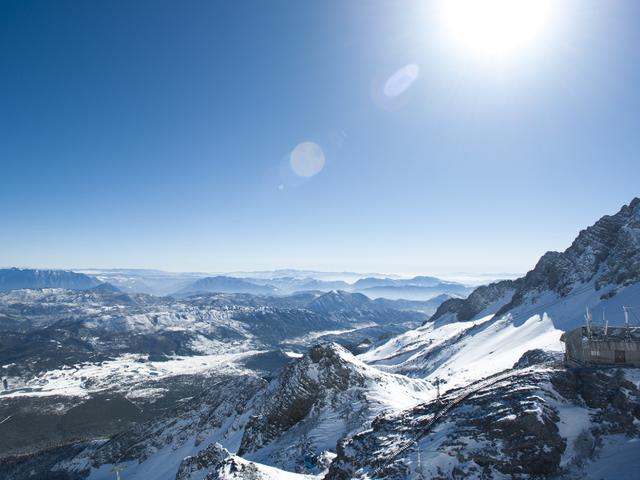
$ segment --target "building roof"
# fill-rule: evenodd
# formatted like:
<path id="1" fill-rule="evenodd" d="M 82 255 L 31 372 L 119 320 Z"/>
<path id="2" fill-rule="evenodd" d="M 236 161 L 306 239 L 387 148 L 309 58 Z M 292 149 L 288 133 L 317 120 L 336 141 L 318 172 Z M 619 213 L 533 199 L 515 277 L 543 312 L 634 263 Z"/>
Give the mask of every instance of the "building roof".
<path id="1" fill-rule="evenodd" d="M 563 333 L 560 340 L 562 341 L 566 341 L 566 335 L 571 334 L 577 331 L 581 331 L 581 336 L 595 341 L 616 340 L 626 340 L 630 339 L 634 341 L 640 341 L 640 327 L 608 327 L 605 335 L 605 328 L 602 326 L 591 326 L 591 334 L 590 336 L 586 326 L 582 326 L 568 332 Z"/>

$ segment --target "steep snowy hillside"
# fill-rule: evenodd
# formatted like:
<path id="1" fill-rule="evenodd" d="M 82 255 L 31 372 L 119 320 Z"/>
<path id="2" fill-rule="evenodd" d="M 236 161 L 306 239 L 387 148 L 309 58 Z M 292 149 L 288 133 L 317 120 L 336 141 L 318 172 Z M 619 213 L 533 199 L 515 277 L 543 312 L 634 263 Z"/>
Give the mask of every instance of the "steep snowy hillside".
<path id="1" fill-rule="evenodd" d="M 440 382 L 443 391 L 450 388 L 463 386 L 471 382 L 499 372 L 512 366 L 522 354 L 529 350 L 537 348 L 560 352 L 562 348 L 560 341 L 561 331 L 557 330 L 547 316 L 533 316 L 522 325 L 516 326 L 508 315 L 495 320 L 491 314 L 479 319 L 465 322 L 439 323 L 430 323 L 415 330 L 409 331 L 359 356 L 360 359 L 382 370 Z"/>
<path id="2" fill-rule="evenodd" d="M 248 461 L 230 453 L 221 444 L 213 444 L 195 456 L 186 458 L 181 464 L 175 480 L 194 480 L 199 479 L 206 474 L 206 480 L 250 480 L 320 480 L 323 475 L 306 475 L 289 472 L 266 465 Z"/>
<path id="3" fill-rule="evenodd" d="M 258 408 L 246 427 L 238 453 L 248 459 L 277 466 L 290 471 L 315 470 L 322 452 L 334 450 L 337 441 L 349 433 L 355 433 L 381 411 L 387 409 L 401 409 L 433 396 L 432 387 L 426 382 L 380 372 L 359 361 L 337 344 L 320 344 L 310 349 L 306 355 L 286 368 L 277 381 L 272 383 L 265 392 Z"/>
<path id="4" fill-rule="evenodd" d="M 640 280 L 640 198 L 636 198 L 614 215 L 601 218 L 592 226 L 582 231 L 569 248 L 562 253 L 549 251 L 539 261 L 533 270 L 524 277 L 514 281 L 505 281 L 478 288 L 465 300 L 454 299 L 443 303 L 431 319 L 445 321 L 468 320 L 482 316 L 481 312 L 488 309 L 495 310 L 496 316 L 511 314 L 516 325 L 525 322 L 532 316 L 547 313 L 558 330 L 569 330 L 583 323 L 584 308 L 588 306 L 593 309 L 595 318 L 600 318 L 604 312 L 612 323 L 622 322 L 622 305 L 640 305 L 638 287 Z"/>
<path id="5" fill-rule="evenodd" d="M 630 478 L 640 465 L 637 454 L 640 447 L 640 397 L 638 372 L 634 370 L 567 370 L 552 363 L 521 368 L 461 390 L 450 391 L 438 401 L 430 402 L 402 412 L 378 417 L 369 429 L 340 443 L 338 454 L 324 480 L 380 479 L 521 478 L 609 479 Z"/>
<path id="6" fill-rule="evenodd" d="M 617 215 L 605 217 L 581 233 L 565 253 L 549 253 L 542 257 L 534 269 L 523 278 L 503 281 L 477 288 L 467 299 L 447 299 L 422 327 L 407 332 L 361 355 L 361 359 L 384 370 L 443 382 L 446 388 L 461 385 L 508 368 L 527 350 L 538 348 L 560 352 L 562 348 L 559 338 L 562 332 L 584 323 L 585 307 L 591 307 L 597 320 L 605 312 L 610 324 L 621 324 L 623 320 L 623 305 L 640 305 L 640 275 L 636 274 L 640 264 L 640 200 L 636 199 L 628 206 L 624 206 Z"/>
<path id="7" fill-rule="evenodd" d="M 383 370 L 439 382 L 447 402 L 460 393 L 450 388 L 460 388 L 507 370 L 526 350 L 539 349 L 559 355 L 562 349 L 559 339 L 562 332 L 583 324 L 585 307 L 591 307 L 596 319 L 605 314 L 610 324 L 623 323 L 622 305 L 640 306 L 640 200 L 636 199 L 613 216 L 606 216 L 581 233 L 564 253 L 548 252 L 525 277 L 512 281 L 503 281 L 478 288 L 466 299 L 452 299 L 444 302 L 430 320 L 418 329 L 409 331 L 361 355 L 360 359 Z M 403 478 L 416 474 L 416 449 L 398 452 L 399 462 L 388 466 L 382 457 L 391 456 L 407 441 L 402 436 L 419 435 L 425 478 L 477 477 L 499 478 L 503 475 L 571 475 L 578 479 L 585 474 L 580 468 L 589 463 L 588 472 L 598 471 L 598 478 L 606 473 L 603 466 L 613 466 L 607 458 L 616 455 L 616 449 L 624 459 L 638 451 L 637 413 L 625 413 L 639 411 L 637 388 L 639 380 L 632 369 L 626 372 L 629 382 L 604 371 L 585 375 L 555 367 L 550 370 L 531 371 L 529 386 L 522 385 L 520 377 L 504 379 L 500 395 L 510 398 L 535 387 L 537 392 L 530 398 L 523 398 L 520 403 L 533 403 L 539 424 L 531 424 L 527 410 L 506 411 L 499 421 L 509 428 L 508 437 L 484 421 L 485 412 L 494 407 L 492 402 L 461 410 L 462 421 L 444 427 L 442 436 L 435 430 L 423 443 L 421 429 L 429 432 L 428 422 L 438 412 L 438 405 L 388 421 L 381 416 L 372 429 L 345 442 L 327 478 Z M 516 441 L 528 430 L 543 449 L 529 449 Z M 594 408 L 607 409 L 608 397 L 620 395 L 613 412 L 593 413 Z M 617 425 L 600 425 L 609 414 L 616 418 Z M 588 397 L 591 387 L 600 398 Z M 602 460 L 596 453 L 603 447 Z M 474 426 L 480 431 L 467 433 Z M 513 421 L 519 429 L 511 431 Z M 383 454 L 378 459 L 371 451 Z"/>

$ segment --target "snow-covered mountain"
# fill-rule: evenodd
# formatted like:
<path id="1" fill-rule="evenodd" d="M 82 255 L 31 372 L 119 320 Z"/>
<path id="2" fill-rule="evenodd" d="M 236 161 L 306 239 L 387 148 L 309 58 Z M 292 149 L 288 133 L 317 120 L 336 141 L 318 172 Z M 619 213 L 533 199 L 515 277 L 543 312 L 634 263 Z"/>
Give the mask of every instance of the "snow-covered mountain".
<path id="1" fill-rule="evenodd" d="M 446 282 L 435 277 L 425 276 L 417 276 L 412 278 L 404 279 L 369 277 L 358 280 L 349 287 L 349 290 L 365 294 L 371 298 L 383 298 L 393 300 L 400 300 L 427 301 L 440 295 L 465 296 L 471 292 L 470 288 L 459 283 L 453 282 Z"/>
<path id="2" fill-rule="evenodd" d="M 405 408 L 431 396 L 431 386 L 422 380 L 411 380 L 405 377 L 384 373 L 361 362 L 340 346 L 331 343 L 315 345 L 300 359 L 287 366 L 278 379 L 269 386 L 261 397 L 255 414 L 247 424 L 238 453 L 248 459 L 276 466 L 289 471 L 317 471 L 322 453 L 333 450 L 337 441 L 349 433 L 358 431 L 383 410 Z"/>
<path id="3" fill-rule="evenodd" d="M 308 304 L 308 308 L 314 311 L 327 313 L 351 309 L 355 309 L 376 310 L 380 308 L 377 303 L 372 302 L 369 298 L 362 294 L 356 293 L 351 293 L 343 291 L 331 291 L 316 298 Z"/>
<path id="4" fill-rule="evenodd" d="M 622 320 L 621 305 L 637 305 L 640 297 L 640 199 L 583 231 L 564 253 L 546 253 L 527 276 L 476 288 L 466 299 L 451 298 L 440 305 L 433 317 L 390 337 L 367 344 L 360 334 L 388 326 L 412 325 L 411 319 L 401 323 L 399 302 L 370 300 L 357 292 L 300 293 L 289 297 L 238 295 L 197 295 L 184 300 L 128 297 L 132 308 L 144 310 L 118 324 L 160 335 L 166 331 L 203 324 L 215 330 L 224 327 L 239 335 L 240 350 L 215 359 L 209 380 L 199 394 L 192 393 L 172 408 L 107 440 L 87 441 L 25 457 L 14 457 L 0 462 L 0 473 L 14 480 L 28 479 L 32 472 L 57 472 L 63 479 L 111 479 L 115 465 L 123 468 L 126 479 L 156 478 L 161 480 L 232 479 L 346 479 L 466 478 L 489 479 L 526 478 L 609 479 L 630 478 L 640 467 L 640 377 L 634 369 L 568 369 L 562 363 L 561 333 L 582 323 L 584 309 L 591 306 L 597 319 L 604 310 L 611 325 Z M 11 294 L 15 306 L 0 312 L 15 325 L 24 320 L 19 312 L 30 311 L 28 325 L 46 326 L 52 300 L 16 301 L 21 295 L 34 298 L 34 291 Z M 274 350 L 246 352 L 248 347 L 277 346 L 285 359 L 281 368 L 266 372 L 246 367 L 252 362 L 266 360 Z M 334 336 L 366 345 L 357 356 L 335 343 L 313 343 Z M 138 369 L 169 378 L 175 357 L 163 368 L 157 361 Z M 91 307 L 101 313 L 85 325 L 102 325 L 111 304 Z M 172 313 L 155 318 L 148 310 L 164 309 L 172 304 Z M 323 330 L 298 335 L 321 321 Z M 202 311 L 224 316 L 204 320 Z M 75 376 L 62 370 L 60 375 Z"/>
<path id="5" fill-rule="evenodd" d="M 440 295 L 461 296 L 466 296 L 473 290 L 465 285 L 449 282 L 442 282 L 434 286 L 396 285 L 379 286 L 361 289 L 357 291 L 375 299 L 382 298 L 393 300 L 401 300 L 428 301 Z"/>
<path id="6" fill-rule="evenodd" d="M 613 216 L 606 216 L 582 232 L 564 253 L 548 252 L 525 277 L 512 281 L 503 281 L 477 288 L 467 299 L 446 300 L 423 326 L 405 333 L 359 356 L 361 360 L 382 370 L 437 382 L 446 393 L 442 402 L 432 402 L 388 419 L 380 416 L 371 429 L 342 442 L 326 480 L 354 478 L 448 478 L 523 478 L 528 475 L 554 475 L 563 478 L 626 478 L 638 465 L 637 456 L 640 452 L 638 377 L 634 370 L 584 372 L 569 371 L 556 363 L 524 370 L 524 375 L 509 376 L 465 398 L 460 407 L 453 400 L 475 384 L 482 385 L 494 376 L 498 379 L 514 365 L 525 366 L 536 361 L 532 352 L 543 351 L 542 359 L 562 355 L 561 332 L 583 324 L 585 307 L 590 307 L 597 319 L 604 311 L 610 323 L 622 323 L 622 305 L 638 305 L 640 286 L 638 271 L 640 248 L 640 200 L 635 199 Z M 439 425 L 439 411 L 449 404 L 452 410 Z M 623 469 L 617 462 L 630 461 Z M 610 425 L 605 418 L 615 418 Z"/>
<path id="7" fill-rule="evenodd" d="M 411 301 L 423 301 L 430 300 L 442 294 L 454 296 L 465 296 L 472 290 L 465 285 L 428 276 L 418 276 L 411 278 L 404 278 L 381 275 L 371 276 L 349 272 L 343 274 L 339 273 L 287 270 L 278 270 L 270 272 L 239 272 L 213 275 L 195 272 L 176 273 L 153 270 L 121 269 L 102 270 L 95 269 L 81 271 L 103 282 L 110 283 L 124 292 L 160 295 L 174 294 L 181 297 L 196 293 L 248 293 L 258 295 L 289 295 L 301 292 L 328 292 L 334 290 L 363 293 L 372 298 L 401 299 Z"/>
<path id="8" fill-rule="evenodd" d="M 77 273 L 63 270 L 47 270 L 27 269 L 11 268 L 9 269 L 0 269 L 0 292 L 4 292 L 18 289 L 33 288 L 61 288 L 75 290 L 85 290 L 96 287 L 102 283 L 95 278 L 81 273 Z"/>
<path id="9" fill-rule="evenodd" d="M 431 318 L 431 321 L 435 321 L 448 314 L 455 315 L 455 321 L 467 321 L 482 314 L 482 312 L 493 313 L 499 308 L 510 302 L 518 286 L 522 283 L 522 279 L 516 280 L 504 280 L 476 288 L 467 298 L 456 298 L 450 299 L 442 303 Z"/>
<path id="10" fill-rule="evenodd" d="M 582 323 L 585 306 L 592 308 L 597 319 L 604 311 L 612 321 L 620 321 L 622 316 L 622 305 L 638 305 L 638 283 L 640 279 L 640 198 L 636 198 L 628 205 L 624 205 L 616 215 L 605 216 L 579 234 L 570 247 L 563 252 L 547 252 L 525 277 L 512 281 L 504 281 L 478 288 L 465 300 L 454 299 L 443 303 L 431 319 L 435 321 L 452 321 L 467 320 L 480 316 L 482 311 L 494 309 L 497 317 L 510 313 L 516 323 L 521 323 L 535 314 L 548 313 L 556 327 L 565 330 L 573 328 Z"/>
<path id="11" fill-rule="evenodd" d="M 583 324 L 585 308 L 590 306 L 597 320 L 605 311 L 610 324 L 623 323 L 623 305 L 637 305 L 640 298 L 640 277 L 637 273 L 640 262 L 640 200 L 636 199 L 612 216 L 606 216 L 579 234 L 571 246 L 564 253 L 550 252 L 544 255 L 532 271 L 522 278 L 502 281 L 476 288 L 466 299 L 455 298 L 445 301 L 425 324 L 362 354 L 363 360 L 384 370 L 422 378 L 438 379 L 449 387 L 458 386 L 508 368 L 527 350 L 539 348 L 561 352 L 562 345 L 558 340 L 562 332 Z"/>
<path id="12" fill-rule="evenodd" d="M 380 479 L 398 480 L 410 478 L 429 479 L 471 478 L 502 479 L 536 478 L 595 479 L 635 478 L 640 463 L 639 456 L 640 391 L 638 387 L 640 377 L 635 369 L 590 371 L 586 370 L 567 370 L 553 361 L 525 367 L 528 361 L 523 361 L 518 368 L 498 377 L 458 390 L 451 390 L 438 401 L 431 401 L 401 412 L 379 416 L 368 429 L 339 443 L 337 454 L 324 480 Z"/>

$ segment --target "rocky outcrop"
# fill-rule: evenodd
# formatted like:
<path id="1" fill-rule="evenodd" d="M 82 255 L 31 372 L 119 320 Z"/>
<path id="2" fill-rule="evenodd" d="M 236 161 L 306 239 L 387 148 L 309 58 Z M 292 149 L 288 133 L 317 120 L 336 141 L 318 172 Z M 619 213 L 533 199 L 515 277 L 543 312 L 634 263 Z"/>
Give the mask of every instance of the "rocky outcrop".
<path id="1" fill-rule="evenodd" d="M 279 379 L 270 385 L 257 414 L 251 417 L 246 427 L 239 452 L 240 455 L 252 452 L 268 444 L 305 418 L 314 409 L 320 409 L 333 399 L 334 394 L 344 392 L 353 386 L 363 386 L 365 378 L 343 357 L 351 355 L 337 344 L 327 343 L 314 346 L 300 360 L 285 367 Z"/>
<path id="2" fill-rule="evenodd" d="M 487 285 L 478 287 L 465 299 L 460 299 L 456 298 L 450 299 L 441 304 L 429 321 L 435 321 L 443 317 L 448 314 L 456 314 L 456 321 L 468 321 L 493 304 L 502 301 L 507 304 L 510 301 L 513 294 L 518 288 L 522 280 L 504 280 Z"/>
<path id="3" fill-rule="evenodd" d="M 190 480 L 197 475 L 201 478 L 203 473 L 210 472 L 212 477 L 214 472 L 220 468 L 226 460 L 231 457 L 231 453 L 218 443 L 214 443 L 199 452 L 197 455 L 189 456 L 182 460 L 175 478 L 177 480 Z"/>
<path id="4" fill-rule="evenodd" d="M 543 255 L 535 267 L 523 279 L 511 302 L 505 305 L 497 314 L 503 313 L 546 291 L 554 292 L 561 297 L 568 295 L 573 289 L 582 284 L 593 281 L 596 290 L 612 284 L 614 290 L 606 295 L 615 294 L 615 288 L 640 281 L 640 198 L 635 198 L 629 205 L 625 205 L 617 214 L 604 216 L 593 225 L 582 231 L 567 250 L 563 252 L 549 252 Z"/>
<path id="5" fill-rule="evenodd" d="M 435 479 L 468 478 L 580 478 L 590 462 L 596 460 L 603 445 L 617 438 L 640 439 L 640 393 L 636 384 L 625 378 L 625 373 L 636 375 L 631 371 L 578 371 L 545 365 L 527 369 L 509 378 L 477 391 L 452 408 L 436 424 L 431 424 L 432 418 L 443 410 L 443 406 L 460 395 L 461 391 L 448 392 L 440 402 L 430 402 L 396 415 L 377 417 L 370 429 L 339 443 L 337 453 L 325 480 L 431 478 Z"/>
<path id="6" fill-rule="evenodd" d="M 300 473 L 318 474 L 326 469 L 327 452 L 334 452 L 337 441 L 364 429 L 382 410 L 396 410 L 401 406 L 411 406 L 430 396 L 432 387 L 424 381 L 381 372 L 363 363 L 342 347 L 334 343 L 322 343 L 311 348 L 303 357 L 289 364 L 260 397 L 244 430 L 238 454 L 249 460 Z"/>
<path id="7" fill-rule="evenodd" d="M 603 217 L 593 225 L 580 232 L 570 247 L 563 252 L 548 252 L 542 256 L 534 268 L 523 277 L 513 281 L 507 280 L 480 287 L 475 290 L 465 299 L 452 299 L 443 303 L 429 321 L 434 321 L 449 315 L 457 321 L 466 321 L 475 317 L 484 310 L 493 305 L 497 316 L 504 314 L 529 300 L 533 301 L 544 293 L 553 293 L 560 297 L 564 297 L 585 283 L 592 282 L 596 290 L 612 287 L 602 295 L 608 298 L 616 294 L 618 288 L 640 281 L 640 198 L 636 198 L 628 205 L 623 206 L 619 212 L 614 215 Z"/>
<path id="8" fill-rule="evenodd" d="M 513 366 L 514 369 L 524 368 L 545 363 L 559 365 L 563 360 L 563 356 L 561 352 L 550 351 L 539 349 L 533 349 L 525 352 Z"/>

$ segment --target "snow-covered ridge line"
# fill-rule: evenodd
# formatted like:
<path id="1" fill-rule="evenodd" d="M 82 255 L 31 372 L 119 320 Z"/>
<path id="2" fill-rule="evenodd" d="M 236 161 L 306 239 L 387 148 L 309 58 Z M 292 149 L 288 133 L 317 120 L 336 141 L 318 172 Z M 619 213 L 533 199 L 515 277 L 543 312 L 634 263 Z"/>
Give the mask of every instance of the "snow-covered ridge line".
<path id="1" fill-rule="evenodd" d="M 468 320 L 475 317 L 485 308 L 494 303 L 496 316 L 510 313 L 522 323 L 535 314 L 549 313 L 556 305 L 564 305 L 577 296 L 582 300 L 581 312 L 574 310 L 565 312 L 561 315 L 551 315 L 557 328 L 564 330 L 573 328 L 582 322 L 582 313 L 586 305 L 596 308 L 625 293 L 626 289 L 635 285 L 640 281 L 640 198 L 634 198 L 629 205 L 625 205 L 614 215 L 603 217 L 593 225 L 580 232 L 570 247 L 563 252 L 548 252 L 542 256 L 534 268 L 523 277 L 512 281 L 508 280 L 477 288 L 466 300 L 453 299 L 443 303 L 433 316 L 432 321 L 448 316 L 453 320 Z M 627 296 L 626 300 L 637 304 L 637 298 Z"/>

